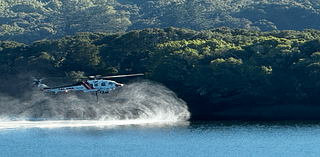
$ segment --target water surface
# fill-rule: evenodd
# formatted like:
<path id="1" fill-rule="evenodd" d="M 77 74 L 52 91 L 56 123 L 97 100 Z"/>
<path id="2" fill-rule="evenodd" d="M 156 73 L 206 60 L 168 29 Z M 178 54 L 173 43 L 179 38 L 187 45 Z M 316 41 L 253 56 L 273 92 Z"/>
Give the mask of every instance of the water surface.
<path id="1" fill-rule="evenodd" d="M 0 133 L 0 156 L 104 156 L 154 156 L 158 157 L 167 156 L 231 156 L 291 156 L 319 156 L 320 126 L 318 121 L 306 122 L 251 122 L 231 121 L 201 122 L 189 122 L 185 121 L 177 122 L 168 122 L 126 121 L 110 123 L 91 121 L 56 121 L 19 121 L 11 122 L 7 121 L 0 123 L 1 128 Z"/>

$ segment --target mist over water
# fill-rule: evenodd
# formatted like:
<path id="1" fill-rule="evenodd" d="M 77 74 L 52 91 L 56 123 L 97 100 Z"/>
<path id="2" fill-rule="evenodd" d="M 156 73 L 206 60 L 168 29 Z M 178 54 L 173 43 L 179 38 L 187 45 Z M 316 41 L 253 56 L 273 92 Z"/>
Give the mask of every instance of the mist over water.
<path id="1" fill-rule="evenodd" d="M 94 92 L 87 93 L 79 92 L 57 93 L 57 94 L 38 91 L 36 89 L 28 93 L 28 99 L 20 99 L 5 95 L 0 96 L 0 115 L 2 119 L 13 120 L 81 120 L 104 121 L 121 121 L 125 120 L 129 121 L 136 120 L 161 121 L 187 121 L 190 117 L 190 113 L 185 102 L 177 97 L 175 93 L 171 91 L 167 88 L 161 85 L 147 81 L 132 83 L 116 89 L 107 94 L 102 94 L 98 93 L 98 101 Z"/>

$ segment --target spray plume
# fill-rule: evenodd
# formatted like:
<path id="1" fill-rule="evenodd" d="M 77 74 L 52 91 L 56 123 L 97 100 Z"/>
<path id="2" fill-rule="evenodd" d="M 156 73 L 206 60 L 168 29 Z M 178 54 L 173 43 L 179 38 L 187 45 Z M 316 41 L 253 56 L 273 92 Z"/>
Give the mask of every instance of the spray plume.
<path id="1" fill-rule="evenodd" d="M 37 120 L 92 120 L 107 121 L 130 120 L 140 119 L 141 120 L 170 121 L 186 121 L 191 117 L 185 102 L 177 97 L 174 92 L 161 85 L 147 81 L 142 82 L 136 82 L 117 89 L 107 94 L 99 94 L 99 102 L 98 104 L 94 93 L 75 92 L 54 94 L 41 92 L 35 90 L 28 92 L 28 99 L 19 99 L 6 95 L 0 96 L 0 116 L 12 119 Z"/>

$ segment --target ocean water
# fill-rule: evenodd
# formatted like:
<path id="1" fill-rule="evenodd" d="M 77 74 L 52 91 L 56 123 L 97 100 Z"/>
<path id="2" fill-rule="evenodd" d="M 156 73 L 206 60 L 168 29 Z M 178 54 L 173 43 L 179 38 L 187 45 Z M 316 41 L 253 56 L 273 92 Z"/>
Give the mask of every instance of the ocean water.
<path id="1" fill-rule="evenodd" d="M 170 121 L 126 120 L 109 121 L 71 120 L 59 121 L 0 121 L 0 157 L 25 156 L 41 157 L 62 156 L 74 156 L 79 157 L 98 156 L 119 157 L 123 156 L 164 157 L 176 156 L 191 157 L 197 156 L 204 157 L 228 157 L 233 156 L 237 157 L 264 156 L 294 157 L 316 156 L 320 156 L 320 122 L 316 121 L 308 122 L 289 121 L 279 122 L 258 122 L 224 121 L 206 122 Z"/>

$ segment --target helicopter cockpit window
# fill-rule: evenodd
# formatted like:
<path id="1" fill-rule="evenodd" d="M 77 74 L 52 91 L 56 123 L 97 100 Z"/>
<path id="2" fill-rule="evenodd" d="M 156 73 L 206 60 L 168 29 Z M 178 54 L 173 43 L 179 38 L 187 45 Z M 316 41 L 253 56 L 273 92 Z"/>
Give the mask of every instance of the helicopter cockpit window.
<path id="1" fill-rule="evenodd" d="M 102 81 L 101 86 L 106 86 L 105 82 L 103 82 Z"/>

